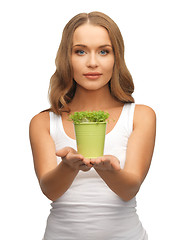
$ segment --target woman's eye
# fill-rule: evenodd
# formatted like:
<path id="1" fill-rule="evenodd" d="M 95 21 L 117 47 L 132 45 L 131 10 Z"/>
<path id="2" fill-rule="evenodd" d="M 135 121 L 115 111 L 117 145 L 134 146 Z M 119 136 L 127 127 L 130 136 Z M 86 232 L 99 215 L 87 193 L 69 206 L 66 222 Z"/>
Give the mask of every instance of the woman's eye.
<path id="1" fill-rule="evenodd" d="M 78 50 L 75 52 L 79 55 L 84 55 L 85 53 L 85 51 L 83 50 Z"/>
<path id="2" fill-rule="evenodd" d="M 110 52 L 107 50 L 101 50 L 100 53 L 102 55 L 106 55 Z"/>

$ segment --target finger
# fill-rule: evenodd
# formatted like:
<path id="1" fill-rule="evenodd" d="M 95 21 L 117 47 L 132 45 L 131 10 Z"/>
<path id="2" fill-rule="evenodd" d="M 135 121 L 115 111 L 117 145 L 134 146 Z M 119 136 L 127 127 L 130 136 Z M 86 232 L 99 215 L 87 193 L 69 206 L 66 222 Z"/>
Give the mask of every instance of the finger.
<path id="1" fill-rule="evenodd" d="M 81 164 L 79 168 L 80 170 L 84 171 L 88 171 L 92 168 L 84 164 Z"/>
<path id="2" fill-rule="evenodd" d="M 92 161 L 92 166 L 95 168 L 101 168 L 102 167 L 102 163 L 100 159 L 94 159 L 94 161 Z"/>
<path id="3" fill-rule="evenodd" d="M 92 165 L 91 160 L 90 158 L 84 158 L 83 161 L 84 164 L 91 168 L 92 166 L 93 168 L 93 163 Z"/>
<path id="4" fill-rule="evenodd" d="M 79 167 L 83 167 L 82 166 L 84 167 L 86 166 L 90 168 L 93 166 L 89 163 L 91 162 L 86 162 L 85 159 L 83 160 L 78 160 L 77 163 L 79 166 Z"/>
<path id="5" fill-rule="evenodd" d="M 57 152 L 56 150 L 56 155 L 60 157 L 65 157 L 69 152 L 76 153 L 76 150 L 70 147 L 65 147 L 61 149 L 60 148 Z"/>
<path id="6" fill-rule="evenodd" d="M 93 166 L 95 162 L 95 159 L 91 158 L 90 159 L 90 164 Z"/>
<path id="7" fill-rule="evenodd" d="M 103 160 L 101 157 L 99 157 L 95 159 L 94 165 L 98 165 L 102 164 Z"/>
<path id="8" fill-rule="evenodd" d="M 73 153 L 68 153 L 67 157 L 67 161 L 68 160 L 75 162 L 79 160 L 82 160 L 82 162 L 84 158 L 83 155 L 79 154 L 75 153 L 77 154 Z"/>

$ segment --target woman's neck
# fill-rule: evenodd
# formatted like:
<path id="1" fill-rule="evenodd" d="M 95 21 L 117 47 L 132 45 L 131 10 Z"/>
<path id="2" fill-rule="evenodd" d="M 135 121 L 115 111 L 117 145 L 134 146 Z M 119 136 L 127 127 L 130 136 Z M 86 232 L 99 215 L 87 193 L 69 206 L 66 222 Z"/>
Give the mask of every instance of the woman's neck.
<path id="1" fill-rule="evenodd" d="M 71 110 L 72 111 L 84 111 L 89 110 L 87 111 L 100 110 L 105 110 L 114 107 L 120 106 L 122 104 L 113 98 L 110 92 L 109 87 L 107 84 L 106 86 L 97 90 L 90 91 L 79 86 L 80 87 L 77 86 L 75 94 L 73 99 L 70 104 L 69 102 L 69 107 Z"/>

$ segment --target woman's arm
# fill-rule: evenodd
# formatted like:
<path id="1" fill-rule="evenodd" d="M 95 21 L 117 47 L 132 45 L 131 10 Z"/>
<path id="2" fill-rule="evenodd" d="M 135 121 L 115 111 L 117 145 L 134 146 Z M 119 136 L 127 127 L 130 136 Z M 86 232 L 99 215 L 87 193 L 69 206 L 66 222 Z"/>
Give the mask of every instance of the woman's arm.
<path id="1" fill-rule="evenodd" d="M 133 131 L 128 141 L 125 166 L 121 170 L 118 159 L 116 157 L 107 155 L 91 161 L 95 168 L 98 173 L 110 188 L 112 190 L 125 201 L 132 199 L 137 193 L 148 172 L 152 158 L 155 140 L 156 126 L 156 117 L 154 111 L 150 108 L 146 106 L 142 105 L 136 105 L 135 109 L 134 118 L 134 122 Z"/>
<path id="2" fill-rule="evenodd" d="M 66 147 L 60 150 L 56 153 L 54 141 L 50 135 L 50 129 L 49 125 L 50 120 L 48 111 L 37 115 L 31 120 L 30 125 L 30 141 L 33 155 L 35 171 L 41 188 L 43 193 L 51 200 L 55 200 L 65 193 L 72 183 L 77 174 L 79 170 L 87 171 L 91 168 L 87 160 L 83 158 L 83 156 L 79 154 L 73 149 L 69 147 Z M 63 161 L 57 166 L 57 162 L 56 155 L 61 157 Z"/>

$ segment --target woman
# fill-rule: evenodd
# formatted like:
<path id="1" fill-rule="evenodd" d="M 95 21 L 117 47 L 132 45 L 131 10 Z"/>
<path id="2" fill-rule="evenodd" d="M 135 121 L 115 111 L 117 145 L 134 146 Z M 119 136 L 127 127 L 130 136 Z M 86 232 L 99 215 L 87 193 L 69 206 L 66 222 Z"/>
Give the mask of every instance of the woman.
<path id="1" fill-rule="evenodd" d="M 56 71 L 51 79 L 49 93 L 51 109 L 40 113 L 31 120 L 30 127 L 30 137 L 36 173 L 43 193 L 52 201 L 52 209 L 47 221 L 46 230 L 44 236 L 44 240 L 65 239 L 88 239 L 119 240 L 123 239 L 140 240 L 147 240 L 147 234 L 136 213 L 136 202 L 135 197 L 148 172 L 150 165 L 154 148 L 156 121 L 155 113 L 150 107 L 143 105 L 135 105 L 132 95 L 134 88 L 132 78 L 125 64 L 124 57 L 124 45 L 120 31 L 116 24 L 105 14 L 98 12 L 78 14 L 67 23 L 63 32 L 62 39 L 56 58 Z M 107 125 L 104 155 L 95 159 L 87 159 L 77 153 L 73 124 L 68 119 L 68 115 L 76 111 L 83 111 L 85 110 L 101 110 L 109 112 L 111 119 Z"/>

